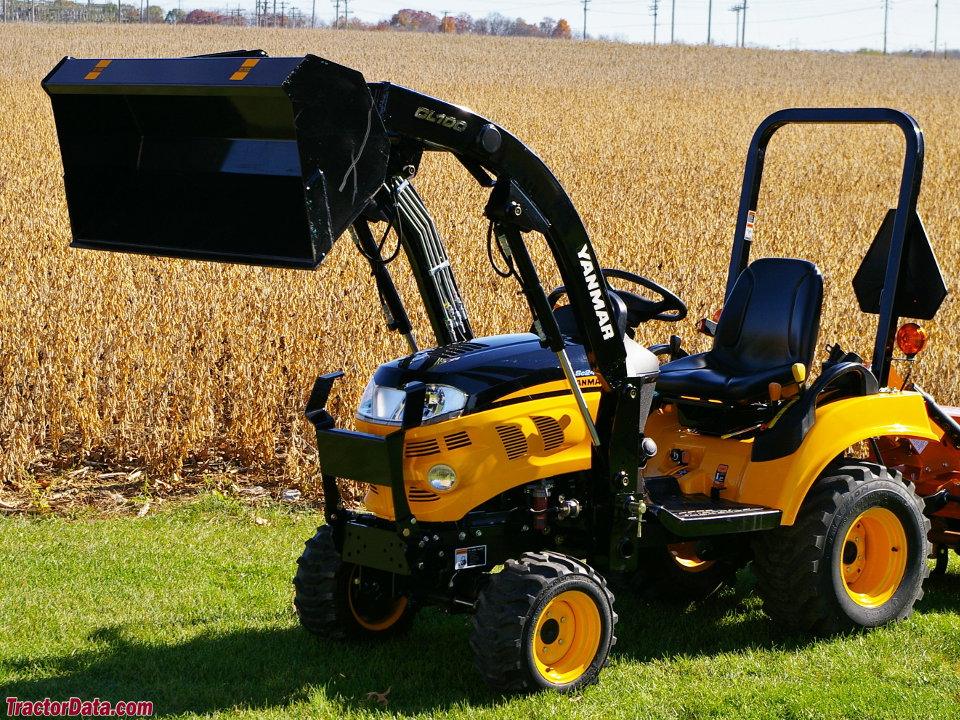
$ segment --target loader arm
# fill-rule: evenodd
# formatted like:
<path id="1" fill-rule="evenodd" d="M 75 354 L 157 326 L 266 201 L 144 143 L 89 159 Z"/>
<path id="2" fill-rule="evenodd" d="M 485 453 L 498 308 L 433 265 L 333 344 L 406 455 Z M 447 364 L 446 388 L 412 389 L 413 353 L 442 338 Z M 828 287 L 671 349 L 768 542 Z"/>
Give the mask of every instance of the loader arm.
<path id="1" fill-rule="evenodd" d="M 75 247 L 306 269 L 318 267 L 338 237 L 353 224 L 358 247 L 369 261 L 391 325 L 416 346 L 398 296 L 365 224 L 370 220 L 396 221 L 439 346 L 470 339 L 473 335 L 435 227 L 409 183 L 424 151 L 450 151 L 478 182 L 493 189 L 485 210 L 501 248 L 510 254 L 542 343 L 557 354 L 596 448 L 596 466 L 621 492 L 638 467 L 642 415 L 637 383 L 629 383 L 623 337 L 617 332 L 612 301 L 585 226 L 562 186 L 545 164 L 515 136 L 485 118 L 427 95 L 387 83 L 368 83 L 359 72 L 309 54 L 304 58 L 270 58 L 260 51 L 241 51 L 214 56 L 174 59 L 63 59 L 42 82 L 52 101 L 64 166 L 64 179 Z M 564 350 L 565 342 L 527 249 L 524 234 L 535 231 L 544 235 L 562 277 L 588 359 L 604 388 L 595 425 L 591 418 Z"/>
<path id="2" fill-rule="evenodd" d="M 467 110 L 400 86 L 384 83 L 369 85 L 387 132 L 422 143 L 425 149 L 449 151 L 482 183 L 495 188 L 486 212 L 491 221 L 523 231 L 538 231 L 545 237 L 556 261 L 578 319 L 591 363 L 606 381 L 613 384 L 625 376 L 623 341 L 613 331 L 611 302 L 604 283 L 590 280 L 599 277 L 599 264 L 587 231 L 575 207 L 559 182 L 543 161 L 518 139 L 501 127 Z M 550 318 L 536 317 L 542 325 L 550 347 L 556 352 L 563 347 L 559 332 L 550 333 Z M 533 309 L 539 305 L 539 298 L 531 297 L 535 286 L 542 288 L 534 278 L 523 278 L 528 301 Z M 484 170 L 493 173 L 494 178 L 485 177 Z"/>
<path id="3" fill-rule="evenodd" d="M 549 244 L 578 317 L 593 368 L 612 386 L 625 375 L 624 348 L 611 323 L 612 307 L 589 236 L 572 202 L 547 166 L 515 136 L 478 115 L 423 94 L 388 83 L 366 83 L 360 73 L 312 55 L 301 58 L 270 58 L 253 51 L 180 59 L 63 59 L 42 82 L 52 101 L 64 161 L 65 181 L 75 246 L 229 262 L 308 268 L 319 266 L 337 237 L 361 216 L 390 177 L 414 172 L 422 150 L 449 151 L 481 182 L 495 189 L 486 215 L 505 229 L 542 232 Z M 532 308 L 542 308 L 539 283 L 528 277 L 522 282 Z M 548 318 L 539 317 L 551 349 L 560 350 L 562 341 Z M 145 210 L 148 201 L 165 207 L 163 214 Z"/>

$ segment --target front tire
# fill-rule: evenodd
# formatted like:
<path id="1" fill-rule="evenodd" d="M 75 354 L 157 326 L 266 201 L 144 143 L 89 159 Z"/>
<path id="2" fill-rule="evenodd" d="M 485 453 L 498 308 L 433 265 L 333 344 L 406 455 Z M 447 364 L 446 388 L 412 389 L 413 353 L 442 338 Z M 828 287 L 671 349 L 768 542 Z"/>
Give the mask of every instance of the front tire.
<path id="1" fill-rule="evenodd" d="M 569 692 L 595 682 L 615 642 L 614 628 L 618 618 L 613 609 L 614 599 L 605 582 L 593 569 L 578 560 L 553 552 L 525 553 L 519 560 L 509 560 L 502 571 L 492 576 L 480 595 L 473 620 L 474 634 L 470 642 L 476 665 L 488 684 L 498 690 L 510 692 L 550 689 L 562 692 Z"/>
<path id="2" fill-rule="evenodd" d="M 824 636 L 861 627 L 875 627 L 906 618 L 912 613 L 915 602 L 923 596 L 922 583 L 929 573 L 926 560 L 931 551 L 927 537 L 930 522 L 922 513 L 922 502 L 909 482 L 904 482 L 899 473 L 874 464 L 849 460 L 829 466 L 811 488 L 793 525 L 758 534 L 754 547 L 754 572 L 758 580 L 757 590 L 764 602 L 764 612 L 788 629 Z"/>
<path id="3" fill-rule="evenodd" d="M 321 526 L 313 537 L 306 542 L 304 552 L 298 560 L 298 569 L 294 579 L 295 593 L 294 603 L 301 625 L 314 636 L 325 639 L 383 639 L 406 632 L 412 625 L 416 610 L 407 597 L 398 591 L 397 576 L 387 572 L 343 562 L 333 540 L 333 529 L 329 526 Z"/>

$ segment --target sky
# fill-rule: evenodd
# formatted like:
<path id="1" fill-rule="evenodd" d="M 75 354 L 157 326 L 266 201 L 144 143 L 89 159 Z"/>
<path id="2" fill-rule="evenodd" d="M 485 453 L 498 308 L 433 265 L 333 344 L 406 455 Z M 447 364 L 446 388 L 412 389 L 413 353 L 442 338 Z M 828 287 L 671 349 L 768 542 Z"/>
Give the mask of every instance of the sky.
<path id="1" fill-rule="evenodd" d="M 883 49 L 885 8 L 887 13 L 887 49 L 892 52 L 908 50 L 934 50 L 935 24 L 938 28 L 937 49 L 960 48 L 960 0 L 746 0 L 744 40 L 748 47 L 809 50 L 832 50 Z M 576 37 L 581 37 L 584 25 L 583 0 L 348 0 L 349 14 L 369 23 L 388 18 L 403 7 L 429 11 L 439 16 L 464 12 L 477 19 L 494 12 L 535 24 L 545 17 L 567 19 Z M 672 29 L 674 41 L 701 45 L 708 40 L 708 13 L 711 9 L 710 33 L 713 44 L 736 45 L 739 15 L 730 9 L 745 0 L 660 0 L 655 42 L 670 43 Z M 654 43 L 653 0 L 588 0 L 586 22 L 588 35 L 640 43 Z M 317 20 L 334 21 L 334 0 L 287 0 L 286 7 L 296 7 L 308 18 L 314 5 Z M 210 0 L 181 0 L 183 8 L 201 7 L 206 9 L 241 8 L 252 11 L 254 0 L 230 0 L 209 5 Z M 171 0 L 161 0 L 160 5 L 170 5 Z M 934 18 L 939 3 L 939 22 Z"/>

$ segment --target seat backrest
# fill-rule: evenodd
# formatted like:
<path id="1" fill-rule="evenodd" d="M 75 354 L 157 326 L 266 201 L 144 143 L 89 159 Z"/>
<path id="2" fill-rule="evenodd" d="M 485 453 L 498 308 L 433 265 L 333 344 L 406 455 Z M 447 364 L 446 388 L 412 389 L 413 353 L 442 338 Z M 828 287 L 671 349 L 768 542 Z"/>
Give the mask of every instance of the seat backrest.
<path id="1" fill-rule="evenodd" d="M 812 361 L 819 330 L 823 291 L 823 278 L 817 267 L 809 261 L 789 258 L 765 258 L 753 261 L 739 276 L 719 318 L 713 348 L 708 352 L 714 362 L 731 369 L 741 376 L 799 362 L 808 368 Z"/>

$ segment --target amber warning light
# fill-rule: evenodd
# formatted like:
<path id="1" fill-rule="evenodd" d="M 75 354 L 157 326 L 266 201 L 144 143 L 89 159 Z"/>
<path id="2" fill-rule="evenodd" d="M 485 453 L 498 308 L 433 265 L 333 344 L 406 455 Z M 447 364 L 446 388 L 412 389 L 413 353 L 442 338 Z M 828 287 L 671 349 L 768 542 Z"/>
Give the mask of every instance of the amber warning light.
<path id="1" fill-rule="evenodd" d="M 914 323 L 907 323 L 899 328 L 896 337 L 897 345 L 902 352 L 909 357 L 912 357 L 921 351 L 925 347 L 927 340 L 927 334 L 924 328 Z"/>

